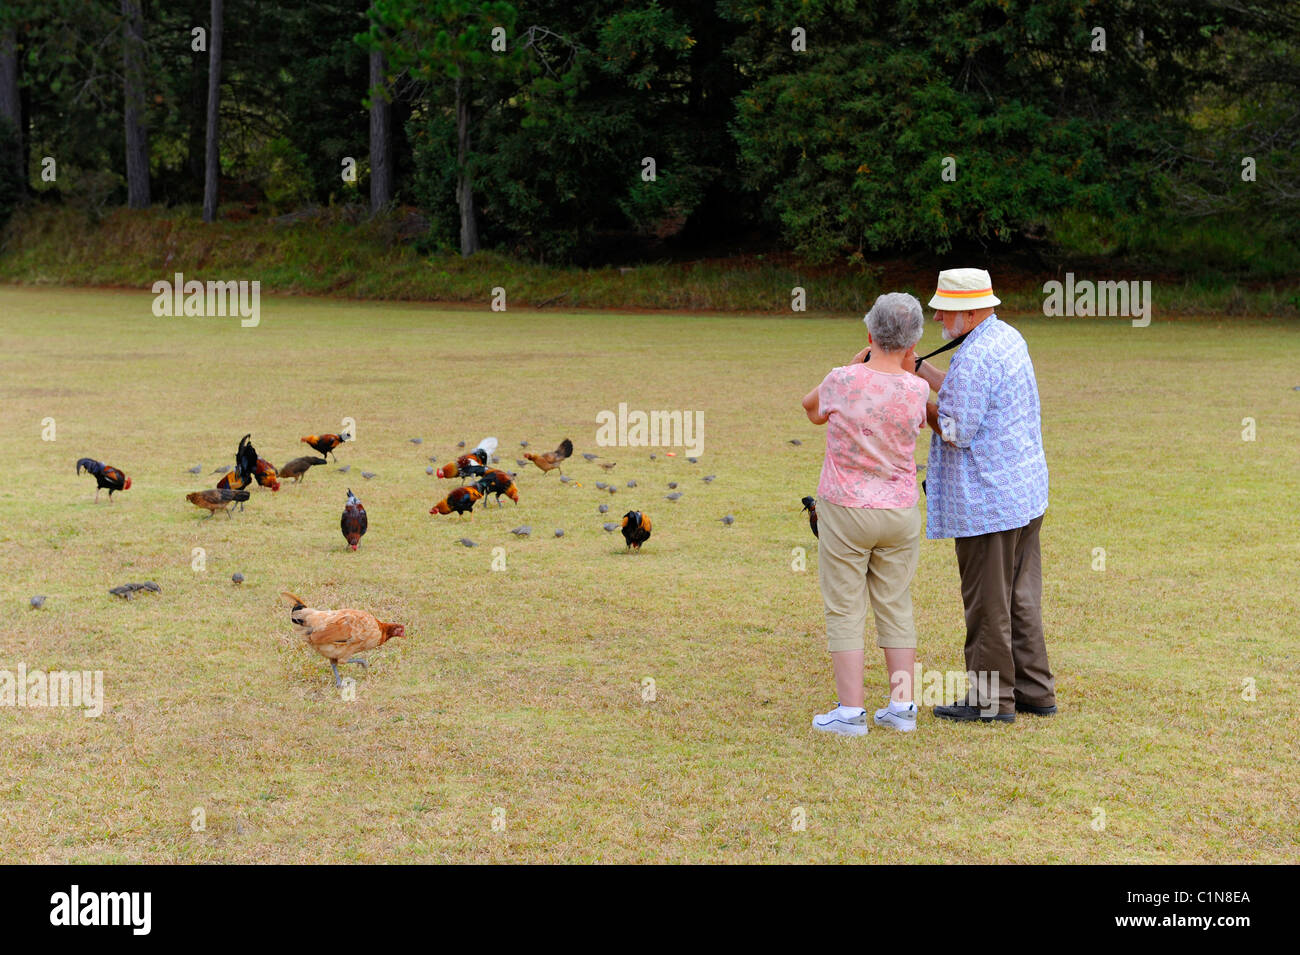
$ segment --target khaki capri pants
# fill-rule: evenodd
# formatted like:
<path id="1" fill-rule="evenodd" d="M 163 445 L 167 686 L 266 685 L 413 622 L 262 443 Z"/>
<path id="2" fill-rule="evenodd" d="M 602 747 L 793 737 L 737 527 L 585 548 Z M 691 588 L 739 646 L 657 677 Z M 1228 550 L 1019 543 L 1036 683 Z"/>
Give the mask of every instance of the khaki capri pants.
<path id="1" fill-rule="evenodd" d="M 885 648 L 915 649 L 916 641 L 910 587 L 918 562 L 922 523 L 919 508 L 884 509 L 844 507 L 819 499 L 817 505 L 819 533 L 819 578 L 825 609 L 828 648 L 831 652 L 863 650 L 868 599 L 875 616 L 878 647 Z"/>

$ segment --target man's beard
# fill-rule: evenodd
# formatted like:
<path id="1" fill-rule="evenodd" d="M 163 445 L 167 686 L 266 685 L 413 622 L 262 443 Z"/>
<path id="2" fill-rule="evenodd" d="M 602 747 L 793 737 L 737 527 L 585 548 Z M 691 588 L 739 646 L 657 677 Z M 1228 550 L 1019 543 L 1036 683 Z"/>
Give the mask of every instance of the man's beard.
<path id="1" fill-rule="evenodd" d="M 958 337 L 960 333 L 956 334 L 951 333 L 946 322 L 941 322 L 941 339 L 946 342 L 951 341 Z"/>

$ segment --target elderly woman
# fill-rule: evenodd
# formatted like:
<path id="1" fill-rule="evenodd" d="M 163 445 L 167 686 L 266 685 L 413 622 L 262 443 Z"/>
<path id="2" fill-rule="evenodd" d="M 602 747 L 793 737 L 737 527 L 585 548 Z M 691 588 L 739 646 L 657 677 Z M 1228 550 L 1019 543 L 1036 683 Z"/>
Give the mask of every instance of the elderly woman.
<path id="1" fill-rule="evenodd" d="M 925 422 L 929 386 L 915 375 L 915 347 L 922 335 L 924 319 L 919 301 L 909 294 L 893 293 L 880 296 L 865 317 L 871 343 L 848 365 L 833 369 L 821 384 L 803 399 L 803 407 L 813 424 L 827 424 L 826 452 L 818 488 L 819 574 L 825 609 L 828 642 L 838 695 L 838 706 L 813 718 L 814 729 L 848 735 L 865 735 L 869 728 L 864 705 L 864 631 L 869 603 L 874 613 L 878 646 L 883 647 L 891 688 L 889 704 L 874 713 L 874 723 L 903 731 L 916 729 L 916 707 L 911 697 L 916 641 L 910 590 L 918 559 L 921 528 L 914 456 L 916 438 Z"/>

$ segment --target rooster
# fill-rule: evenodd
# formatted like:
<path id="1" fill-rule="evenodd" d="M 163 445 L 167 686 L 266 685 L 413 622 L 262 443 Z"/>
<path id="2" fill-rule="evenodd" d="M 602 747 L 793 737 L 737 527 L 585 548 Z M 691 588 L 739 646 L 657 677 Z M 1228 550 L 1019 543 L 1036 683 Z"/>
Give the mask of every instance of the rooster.
<path id="1" fill-rule="evenodd" d="M 815 499 L 811 496 L 804 496 L 801 502 L 804 506 L 800 509 L 809 511 L 809 524 L 814 536 L 819 538 L 816 505 Z"/>
<path id="2" fill-rule="evenodd" d="M 236 469 L 239 473 L 242 480 L 240 487 L 246 486 L 254 481 L 254 475 L 259 458 L 257 451 L 250 442 L 251 434 L 246 434 L 240 441 L 236 455 Z"/>
<path id="3" fill-rule="evenodd" d="M 303 437 L 299 441 L 307 444 L 320 454 L 332 456 L 337 461 L 334 451 L 339 445 L 351 439 L 349 433 L 338 434 L 328 433 L 320 435 L 311 435 Z"/>
<path id="4" fill-rule="evenodd" d="M 187 494 L 186 499 L 195 506 L 209 510 L 208 518 L 213 517 L 217 509 L 225 509 L 229 519 L 232 505 L 237 502 L 241 504 L 249 500 L 250 494 L 245 490 L 235 490 L 228 488 L 216 488 Z"/>
<path id="5" fill-rule="evenodd" d="M 300 598 L 289 592 L 282 592 L 282 596 L 291 607 L 291 619 L 296 633 L 302 636 L 316 651 L 329 660 L 337 686 L 342 686 L 337 664 L 351 662 L 368 668 L 367 662 L 359 658 L 354 659 L 355 654 L 375 648 L 395 637 L 405 637 L 404 625 L 382 622 L 368 612 L 354 609 L 324 610 L 308 608 Z"/>
<path id="6" fill-rule="evenodd" d="M 436 474 L 438 478 L 462 477 L 462 484 L 466 476 L 483 476 L 498 445 L 498 440 L 494 437 L 488 437 L 481 440 L 474 451 L 459 457 L 454 461 L 437 469 Z"/>
<path id="7" fill-rule="evenodd" d="M 545 473 L 553 469 L 559 469 L 562 476 L 561 462 L 571 456 L 573 452 L 573 445 L 570 439 L 566 438 L 555 451 L 538 454 L 525 452 L 524 458 L 531 461 Z"/>
<path id="8" fill-rule="evenodd" d="M 279 476 L 286 479 L 293 478 L 295 483 L 300 483 L 312 466 L 328 464 L 327 458 L 321 457 L 304 456 L 290 460 L 278 472 Z"/>
<path id="9" fill-rule="evenodd" d="M 485 498 L 490 494 L 495 494 L 498 506 L 501 507 L 501 497 L 503 493 L 518 505 L 519 499 L 519 492 L 510 475 L 498 469 L 489 468 L 474 486 Z"/>
<path id="10" fill-rule="evenodd" d="M 447 515 L 454 512 L 460 515 L 471 512 L 475 503 L 483 497 L 482 492 L 475 486 L 463 486 L 452 491 L 444 499 L 433 506 L 429 513 L 433 515 Z"/>
<path id="11" fill-rule="evenodd" d="M 348 489 L 345 504 L 340 523 L 342 533 L 351 549 L 356 552 L 361 537 L 366 533 L 368 525 L 368 519 L 364 508 L 358 498 Z"/>
<path id="12" fill-rule="evenodd" d="M 96 504 L 101 490 L 108 489 L 111 504 L 113 492 L 131 489 L 131 479 L 118 469 L 101 463 L 91 458 L 87 457 L 78 460 L 76 464 L 76 471 L 78 475 L 84 470 L 96 477 L 97 487 L 95 498 Z"/>
<path id="13" fill-rule="evenodd" d="M 278 477 L 277 469 L 265 459 L 259 457 L 256 461 L 253 472 L 256 483 L 277 493 L 281 486 Z"/>
<path id="14" fill-rule="evenodd" d="M 641 545 L 651 537 L 651 522 L 648 515 L 634 510 L 626 513 L 621 522 L 622 532 L 628 549 L 640 549 Z"/>

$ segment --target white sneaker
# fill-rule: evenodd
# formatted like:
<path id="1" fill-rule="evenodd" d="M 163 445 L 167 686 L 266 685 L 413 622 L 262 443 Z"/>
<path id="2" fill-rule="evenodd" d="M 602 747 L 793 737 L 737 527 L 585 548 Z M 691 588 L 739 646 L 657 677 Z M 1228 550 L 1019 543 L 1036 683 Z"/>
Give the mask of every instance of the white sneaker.
<path id="1" fill-rule="evenodd" d="M 813 729 L 852 736 L 866 735 L 869 731 L 865 709 L 860 708 L 838 705 L 828 713 L 815 715 L 812 720 Z"/>
<path id="2" fill-rule="evenodd" d="M 901 732 L 911 732 L 916 730 L 917 709 L 914 703 L 909 703 L 907 711 L 900 711 L 893 709 L 888 705 L 884 708 L 875 711 L 874 716 L 875 725 L 890 727 Z"/>

